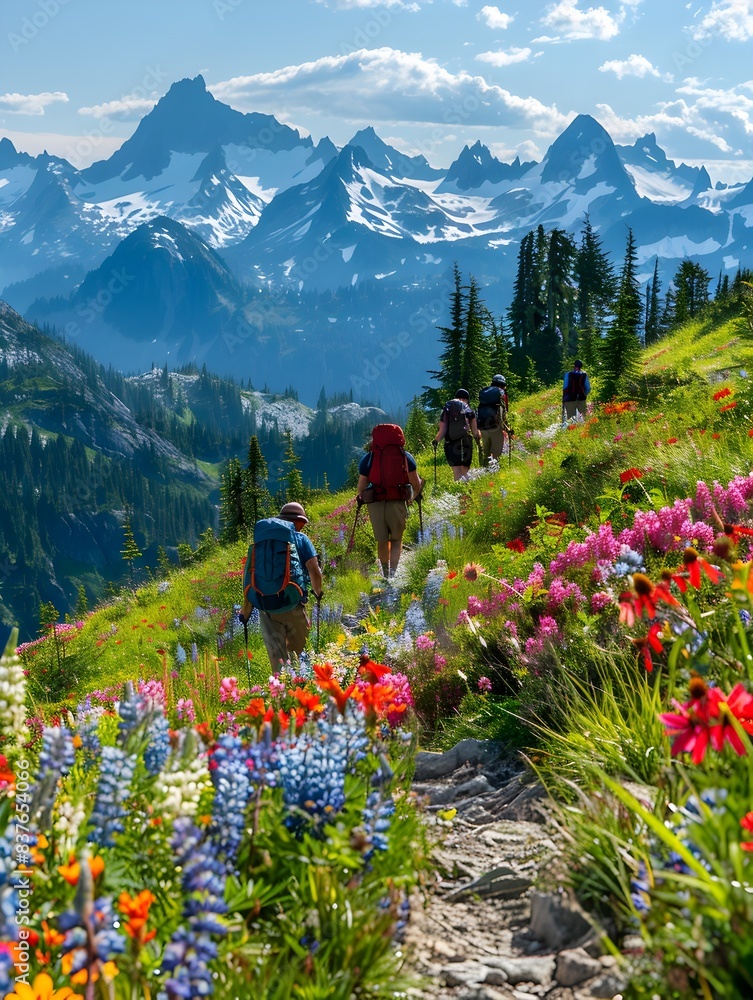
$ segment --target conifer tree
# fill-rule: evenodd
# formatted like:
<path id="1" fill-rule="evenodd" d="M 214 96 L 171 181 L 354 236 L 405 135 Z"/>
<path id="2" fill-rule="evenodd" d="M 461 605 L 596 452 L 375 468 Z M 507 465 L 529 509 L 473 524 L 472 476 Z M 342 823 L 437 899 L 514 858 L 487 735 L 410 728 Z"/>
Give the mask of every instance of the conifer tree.
<path id="1" fill-rule="evenodd" d="M 406 446 L 407 450 L 415 455 L 424 450 L 429 444 L 433 436 L 428 417 L 419 397 L 415 396 L 409 405 L 408 414 L 405 429 Z"/>
<path id="2" fill-rule="evenodd" d="M 461 383 L 463 363 L 465 328 L 465 295 L 463 291 L 460 269 L 456 261 L 453 267 L 454 289 L 450 296 L 450 327 L 438 327 L 440 334 L 440 343 L 444 346 L 439 358 L 440 370 L 427 372 L 431 377 L 439 382 L 439 387 L 427 387 L 425 393 L 426 404 L 433 409 L 438 409 L 444 404 L 445 400 L 452 397 Z"/>
<path id="3" fill-rule="evenodd" d="M 586 215 L 580 243 L 573 262 L 573 276 L 577 291 L 575 299 L 575 319 L 577 331 L 577 354 L 587 367 L 595 368 L 598 358 L 598 348 L 607 317 L 611 309 L 616 289 L 616 283 L 612 265 L 604 251 L 600 240 L 591 225 L 588 215 Z"/>
<path id="4" fill-rule="evenodd" d="M 252 529 L 257 520 L 268 516 L 271 506 L 271 497 L 267 486 L 268 472 L 268 467 L 263 455 L 257 435 L 253 435 L 250 439 L 246 466 L 244 475 L 243 492 L 244 520 L 247 531 Z"/>
<path id="5" fill-rule="evenodd" d="M 77 592 L 77 600 L 74 613 L 76 620 L 82 620 L 88 611 L 88 600 L 85 586 L 83 584 L 79 584 Z"/>
<path id="6" fill-rule="evenodd" d="M 233 542 L 239 539 L 245 531 L 244 508 L 244 481 L 243 470 L 239 460 L 233 456 L 227 463 L 221 476 L 220 487 L 220 535 L 223 542 Z"/>
<path id="7" fill-rule="evenodd" d="M 491 377 L 490 361 L 484 326 L 483 317 L 488 314 L 480 300 L 477 281 L 471 275 L 467 301 L 461 372 L 459 385 L 466 388 L 472 400 L 476 399 L 480 390 L 489 384 Z M 455 385 L 448 398 L 453 396 L 459 386 Z"/>
<path id="8" fill-rule="evenodd" d="M 168 577 L 172 568 L 172 564 L 163 545 L 159 545 L 157 552 L 157 568 L 158 578 L 164 579 Z"/>
<path id="9" fill-rule="evenodd" d="M 646 311 L 645 334 L 644 338 L 646 345 L 654 343 L 661 337 L 661 331 L 659 309 L 659 303 L 660 283 L 658 275 L 658 257 L 656 258 L 653 277 L 650 283 L 647 287 L 646 296 Z"/>
<path id="10" fill-rule="evenodd" d="M 137 544 L 131 526 L 130 512 L 127 507 L 123 527 L 124 543 L 124 547 L 121 551 L 121 555 L 128 565 L 129 573 L 129 581 L 132 589 L 134 585 L 134 560 L 141 557 L 142 553 Z"/>
<path id="11" fill-rule="evenodd" d="M 308 497 L 308 491 L 304 485 L 299 466 L 300 459 L 295 450 L 293 436 L 289 429 L 284 432 L 285 448 L 283 462 L 285 469 L 283 480 L 283 494 L 281 498 L 283 502 L 298 502 L 303 503 Z"/>
<path id="12" fill-rule="evenodd" d="M 600 396 L 602 400 L 611 400 L 638 375 L 641 346 L 639 335 L 643 308 L 637 277 L 637 257 L 633 229 L 628 229 L 627 245 L 619 282 L 619 290 L 615 307 L 615 316 L 601 348 Z"/>
<path id="13" fill-rule="evenodd" d="M 686 259 L 681 262 L 673 278 L 676 294 L 674 312 L 674 323 L 680 324 L 694 318 L 708 302 L 708 288 L 711 276 L 699 263 Z"/>
<path id="14" fill-rule="evenodd" d="M 352 459 L 348 466 L 346 478 L 344 485 L 344 489 L 352 490 L 357 488 L 359 477 L 359 471 L 358 462 L 354 459 Z"/>

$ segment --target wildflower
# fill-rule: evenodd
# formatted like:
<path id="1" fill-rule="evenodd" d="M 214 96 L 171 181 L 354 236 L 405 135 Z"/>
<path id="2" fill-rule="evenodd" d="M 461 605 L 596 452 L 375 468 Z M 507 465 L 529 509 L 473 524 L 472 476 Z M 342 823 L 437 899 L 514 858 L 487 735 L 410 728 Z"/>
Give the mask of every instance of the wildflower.
<path id="1" fill-rule="evenodd" d="M 161 713 L 154 716 L 147 730 L 148 742 L 144 752 L 144 762 L 146 769 L 150 775 L 157 775 L 161 770 L 167 760 L 170 750 L 169 723 L 166 717 Z"/>
<path id="2" fill-rule="evenodd" d="M 684 551 L 683 556 L 683 563 L 687 572 L 690 584 L 695 588 L 699 589 L 701 585 L 701 577 L 704 573 L 712 583 L 717 584 L 721 578 L 720 572 L 705 559 L 700 556 L 695 548 L 691 547 L 687 547 Z"/>
<path id="3" fill-rule="evenodd" d="M 492 688 L 492 682 L 487 676 L 483 676 L 478 679 L 477 684 L 479 691 L 483 693 L 487 693 L 491 692 Z"/>
<path id="4" fill-rule="evenodd" d="M 625 484 L 633 480 L 637 480 L 643 478 L 643 474 L 639 468 L 632 467 L 620 473 L 619 479 L 622 484 Z"/>
<path id="5" fill-rule="evenodd" d="M 659 636 L 663 628 L 662 623 L 656 622 L 650 627 L 646 637 L 631 639 L 637 651 L 643 658 L 645 668 L 649 673 L 653 671 L 653 661 L 651 655 L 651 650 L 657 653 L 661 653 L 663 649 Z"/>
<path id="6" fill-rule="evenodd" d="M 309 692 L 300 686 L 289 692 L 299 703 L 302 708 L 306 711 L 313 712 L 317 712 L 322 710 L 323 706 L 318 694 Z"/>
<path id="7" fill-rule="evenodd" d="M 451 571 L 446 574 L 446 579 L 451 580 L 457 577 L 458 573 L 454 570 Z"/>
<path id="8" fill-rule="evenodd" d="M 376 664 L 365 654 L 360 657 L 360 665 L 357 673 L 370 683 L 377 683 L 385 676 L 391 674 L 391 669 L 383 664 Z M 416 644 L 418 648 L 418 638 Z"/>
<path id="9" fill-rule="evenodd" d="M 671 437 L 667 439 L 667 444 L 673 445 L 677 443 L 678 439 L 675 437 Z"/>
<path id="10" fill-rule="evenodd" d="M 228 871 L 232 873 L 245 827 L 245 811 L 253 789 L 241 739 L 229 734 L 221 735 L 211 753 L 209 768 L 215 794 L 212 810 L 212 825 L 209 835 Z"/>
<path id="11" fill-rule="evenodd" d="M 636 910 L 640 913 L 644 913 L 648 911 L 651 905 L 650 894 L 651 885 L 650 880 L 650 875 L 645 862 L 640 861 L 638 872 L 631 881 L 631 899 Z"/>
<path id="12" fill-rule="evenodd" d="M 747 831 L 753 831 L 753 812 L 748 812 L 740 821 L 740 825 Z M 745 841 L 740 843 L 741 850 L 742 849 L 749 852 L 753 851 L 753 841 Z"/>
<path id="13" fill-rule="evenodd" d="M 730 395 L 732 391 L 729 387 L 726 387 L 713 394 L 713 400 L 718 401 Z"/>
<path id="14" fill-rule="evenodd" d="M 136 755 L 127 755 L 120 747 L 104 746 L 101 751 L 100 774 L 94 806 L 89 822 L 93 828 L 88 839 L 102 846 L 113 846 L 115 834 L 123 831 L 122 819 L 127 815 L 124 805 L 136 765 Z"/>
<path id="15" fill-rule="evenodd" d="M 52 979 L 48 974 L 43 972 L 36 975 L 31 986 L 20 978 L 16 978 L 14 992 L 6 994 L 6 1000 L 49 1000 L 83 1000 L 82 996 L 73 992 L 70 987 L 55 988 Z"/>
<path id="16" fill-rule="evenodd" d="M 463 577 L 469 582 L 475 582 L 480 575 L 484 573 L 484 569 L 478 564 L 470 562 L 465 565 L 463 572 Z"/>
<path id="17" fill-rule="evenodd" d="M 184 719 L 189 722 L 195 721 L 196 716 L 192 698 L 180 698 L 176 704 L 176 712 L 178 719 Z"/>
<path id="18" fill-rule="evenodd" d="M 118 908 L 123 915 L 127 917 L 127 922 L 125 926 L 126 933 L 141 946 L 156 936 L 156 929 L 146 930 L 150 906 L 156 901 L 156 897 L 146 888 L 133 897 L 126 891 L 121 892 L 119 899 Z"/>
<path id="19" fill-rule="evenodd" d="M 700 764 L 703 760 L 710 741 L 711 724 L 706 697 L 691 700 L 683 705 L 674 698 L 672 703 L 678 711 L 658 714 L 660 721 L 664 724 L 666 735 L 673 738 L 671 753 L 673 757 L 685 752 L 690 752 L 693 764 Z"/>
<path id="20" fill-rule="evenodd" d="M 753 537 L 753 528 L 747 527 L 736 524 L 723 523 L 723 530 L 725 535 L 731 538 L 734 544 L 738 544 L 742 536 Z"/>
<path id="21" fill-rule="evenodd" d="M 334 678 L 332 665 L 327 663 L 323 666 L 318 665 L 314 665 L 313 669 L 316 683 L 321 689 L 331 694 L 336 704 L 340 714 L 344 714 L 346 703 L 355 689 L 355 684 L 353 683 L 343 690 L 338 681 Z"/>
<path id="22" fill-rule="evenodd" d="M 225 677 L 221 679 L 219 695 L 221 702 L 231 701 L 236 702 L 240 699 L 240 692 L 238 688 L 238 682 L 236 677 Z"/>
<path id="23" fill-rule="evenodd" d="M 506 543 L 506 547 L 512 551 L 522 553 L 525 551 L 525 544 L 521 539 L 517 538 L 511 540 Z"/>
<path id="24" fill-rule="evenodd" d="M 742 684 L 738 682 L 727 697 L 719 688 L 709 689 L 708 696 L 710 717 L 722 720 L 712 731 L 712 741 L 716 750 L 721 751 L 726 741 L 730 745 L 738 756 L 745 756 L 747 752 L 742 740 L 736 728 L 730 721 L 730 716 L 734 717 L 740 727 L 748 733 L 753 735 L 753 697 L 745 689 Z"/>

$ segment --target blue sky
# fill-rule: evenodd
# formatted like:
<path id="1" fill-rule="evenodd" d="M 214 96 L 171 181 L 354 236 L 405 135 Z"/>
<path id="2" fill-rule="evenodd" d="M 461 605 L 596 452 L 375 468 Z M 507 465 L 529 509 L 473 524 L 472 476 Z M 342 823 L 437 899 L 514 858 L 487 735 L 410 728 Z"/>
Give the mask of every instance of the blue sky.
<path id="1" fill-rule="evenodd" d="M 465 144 L 481 139 L 500 159 L 539 158 L 577 113 L 592 113 L 619 143 L 630 143 L 650 131 L 673 159 L 707 164 L 713 179 L 749 179 L 753 173 L 753 0 L 723 0 L 690 4 L 673 0 L 568 0 L 485 3 L 481 0 L 167 0 L 5 0 L 0 6 L 0 135 L 9 135 L 18 147 L 35 153 L 45 147 L 81 165 L 107 155 L 132 133 L 138 121 L 175 80 L 202 72 L 214 96 L 241 110 L 271 113 L 319 138 L 326 134 L 340 146 L 358 129 L 372 123 L 381 136 L 406 152 L 422 152 L 433 165 L 448 166 Z"/>

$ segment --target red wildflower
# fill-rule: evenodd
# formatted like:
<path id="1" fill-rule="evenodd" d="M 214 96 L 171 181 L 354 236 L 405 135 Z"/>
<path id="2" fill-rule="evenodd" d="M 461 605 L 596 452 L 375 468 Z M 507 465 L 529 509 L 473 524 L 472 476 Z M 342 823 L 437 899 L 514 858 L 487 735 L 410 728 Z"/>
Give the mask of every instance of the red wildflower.
<path id="1" fill-rule="evenodd" d="M 687 547 L 683 554 L 683 563 L 689 579 L 690 583 L 694 588 L 699 589 L 701 585 L 701 577 L 704 573 L 712 583 L 717 584 L 721 578 L 720 572 L 705 559 L 698 554 L 697 550 L 692 547 Z"/>
<path id="2" fill-rule="evenodd" d="M 710 741 L 710 733 L 712 726 L 710 721 L 707 697 L 698 699 L 692 699 L 683 705 L 673 698 L 672 703 L 678 711 L 674 713 L 660 713 L 658 719 L 664 724 L 666 735 L 673 738 L 671 750 L 672 757 L 685 752 L 691 753 L 693 764 L 702 763 Z"/>
<path id="3" fill-rule="evenodd" d="M 671 437 L 667 440 L 667 444 L 668 444 L 672 445 L 677 443 L 678 439 L 675 437 Z"/>
<path id="4" fill-rule="evenodd" d="M 753 429 L 749 429 L 748 431 L 748 435 L 749 437 L 753 437 Z"/>
<path id="5" fill-rule="evenodd" d="M 719 439 L 721 435 L 718 433 L 712 433 L 712 438 L 715 439 Z"/>
<path id="6" fill-rule="evenodd" d="M 655 622 L 649 629 L 648 633 L 645 637 L 639 638 L 634 638 L 632 641 L 635 646 L 637 651 L 643 658 L 645 668 L 649 673 L 653 671 L 653 662 L 651 654 L 651 650 L 657 653 L 661 653 L 663 649 L 663 645 L 658 637 L 664 626 L 659 622 Z"/>
<path id="7" fill-rule="evenodd" d="M 387 666 L 373 662 L 365 653 L 360 657 L 360 664 L 358 672 L 364 679 L 371 683 L 376 683 L 380 681 L 383 676 L 391 674 L 391 669 Z"/>
<path id="8" fill-rule="evenodd" d="M 733 524 L 725 523 L 723 527 L 724 534 L 730 537 L 736 545 L 740 540 L 741 536 L 753 536 L 753 528 Z"/>
<path id="9" fill-rule="evenodd" d="M 719 412 L 722 413 L 729 410 L 736 408 L 738 402 L 734 401 L 721 407 Z"/>
<path id="10" fill-rule="evenodd" d="M 726 387 L 713 394 L 713 400 L 717 401 L 730 395 L 732 391 L 729 387 Z"/>
<path id="11" fill-rule="evenodd" d="M 522 553 L 525 551 L 525 545 L 521 539 L 512 539 L 506 543 L 506 547 L 511 550 L 515 552 Z"/>
<path id="12" fill-rule="evenodd" d="M 746 690 L 742 684 L 738 682 L 727 697 L 719 688 L 711 688 L 708 694 L 709 710 L 711 718 L 718 718 L 722 721 L 712 731 L 712 741 L 715 749 L 722 751 L 725 742 L 729 743 L 739 756 L 744 756 L 747 752 L 740 736 L 733 724 L 728 720 L 731 715 L 746 732 L 753 734 L 753 697 Z"/>
<path id="13" fill-rule="evenodd" d="M 448 571 L 446 578 L 446 579 L 451 580 L 458 576 L 457 571 L 453 570 L 449 572 Z"/>
<path id="14" fill-rule="evenodd" d="M 620 479 L 621 483 L 625 484 L 632 480 L 643 478 L 643 473 L 637 468 L 632 467 L 620 473 Z"/>
<path id="15" fill-rule="evenodd" d="M 634 601 L 634 595 L 629 592 L 623 592 L 619 598 L 620 613 L 619 616 L 619 622 L 625 624 L 629 628 L 633 626 L 636 620 Z"/>
<path id="16" fill-rule="evenodd" d="M 748 812 L 740 821 L 740 825 L 746 830 L 753 831 L 753 812 Z M 741 850 L 742 849 L 749 852 L 753 852 L 753 841 L 744 841 L 740 843 Z"/>

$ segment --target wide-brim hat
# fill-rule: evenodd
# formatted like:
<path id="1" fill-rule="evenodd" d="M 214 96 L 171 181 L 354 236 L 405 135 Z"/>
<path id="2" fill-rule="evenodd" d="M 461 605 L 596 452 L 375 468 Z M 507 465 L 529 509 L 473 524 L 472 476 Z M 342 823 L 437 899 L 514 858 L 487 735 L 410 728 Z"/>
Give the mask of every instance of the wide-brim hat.
<path id="1" fill-rule="evenodd" d="M 306 524 L 309 522 L 302 504 L 295 502 L 290 502 L 283 505 L 278 516 L 279 518 L 292 521 L 301 520 Z"/>

